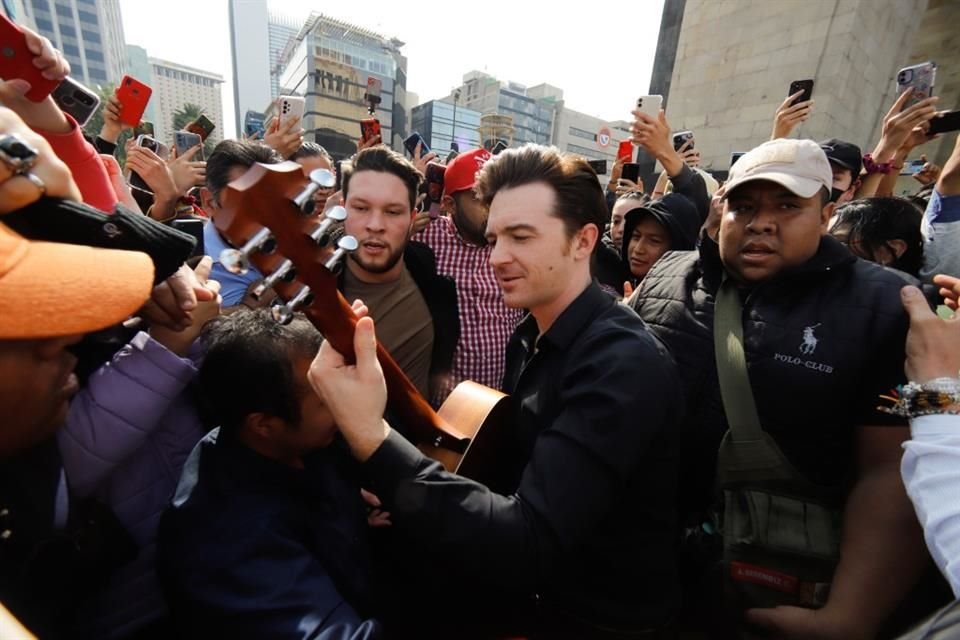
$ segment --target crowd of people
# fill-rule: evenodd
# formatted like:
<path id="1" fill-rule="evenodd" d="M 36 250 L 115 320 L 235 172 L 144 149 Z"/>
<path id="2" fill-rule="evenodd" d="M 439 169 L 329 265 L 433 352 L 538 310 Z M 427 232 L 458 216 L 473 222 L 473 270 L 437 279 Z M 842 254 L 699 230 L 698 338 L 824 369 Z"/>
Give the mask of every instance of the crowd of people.
<path id="1" fill-rule="evenodd" d="M 586 159 L 543 146 L 453 152 L 443 165 L 443 189 L 432 198 L 423 181 L 436 153 L 401 155 L 372 137 L 338 167 L 324 147 L 306 140 L 298 119 L 271 121 L 262 140 L 223 140 L 207 158 L 129 144 L 117 162 L 124 104 L 119 92 L 104 105 L 103 129 L 92 139 L 49 97 L 34 102 L 22 77 L 0 80 L 0 490 L 0 636 L 47 638 L 530 638 L 622 639 L 769 638 L 826 640 L 960 637 L 960 319 L 960 136 L 944 167 L 924 166 L 915 195 L 893 195 L 899 170 L 914 150 L 930 142 L 938 98 L 897 97 L 871 154 L 840 138 L 818 142 L 790 136 L 815 106 L 789 95 L 773 115 L 773 134 L 737 160 L 722 183 L 701 167 L 692 140 L 676 148 L 666 112 L 633 111 L 632 140 L 664 169 L 652 190 L 622 178 L 619 160 L 605 188 Z M 305 265 L 293 264 L 241 217 L 257 169 L 265 166 L 294 179 L 313 196 L 298 219 L 332 230 Z M 458 473 L 436 456 L 417 416 L 434 417 L 458 434 L 469 412 L 449 408 L 472 382 L 506 394 L 503 437 L 487 454 L 497 474 Z M 321 290 L 281 296 L 339 246 L 352 249 L 340 263 L 327 262 L 353 336 L 326 341 L 314 311 Z M 34 66 L 51 82 L 67 78 L 70 66 L 45 38 L 24 30 Z M 270 216 L 290 216 L 290 195 L 278 192 Z M 202 222 L 200 235 L 181 232 L 183 220 Z M 477 435 L 463 460 L 483 449 Z"/>

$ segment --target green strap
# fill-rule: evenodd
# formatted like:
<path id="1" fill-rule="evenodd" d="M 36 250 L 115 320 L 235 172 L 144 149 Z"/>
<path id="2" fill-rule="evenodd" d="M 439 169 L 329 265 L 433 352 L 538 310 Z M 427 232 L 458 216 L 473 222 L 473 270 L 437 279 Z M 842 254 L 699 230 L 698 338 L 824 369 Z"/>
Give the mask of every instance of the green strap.
<path id="1" fill-rule="evenodd" d="M 762 439 L 764 433 L 759 419 L 747 370 L 746 359 L 743 343 L 742 308 L 736 285 L 731 279 L 725 278 L 716 296 L 714 320 L 714 337 L 716 362 L 722 399 L 732 438 L 736 442 L 756 441 Z"/>

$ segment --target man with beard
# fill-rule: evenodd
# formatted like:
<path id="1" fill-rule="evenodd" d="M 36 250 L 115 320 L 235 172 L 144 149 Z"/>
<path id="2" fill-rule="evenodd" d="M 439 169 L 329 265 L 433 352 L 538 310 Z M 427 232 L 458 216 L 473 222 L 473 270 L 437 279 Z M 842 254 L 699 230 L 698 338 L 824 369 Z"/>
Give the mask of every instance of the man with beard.
<path id="1" fill-rule="evenodd" d="M 439 405 L 462 380 L 471 380 L 493 388 L 501 388 L 504 370 L 506 344 L 523 315 L 520 309 L 511 309 L 505 305 L 490 260 L 492 248 L 486 240 L 485 233 L 488 211 L 473 192 L 477 174 L 492 155 L 483 148 L 460 154 L 446 167 L 444 175 L 444 194 L 439 206 L 448 216 L 434 218 L 415 238 L 430 247 L 436 253 L 438 273 L 453 279 L 456 285 L 459 314 L 460 338 L 456 346 L 451 374 L 439 383 L 431 399 Z"/>
<path id="2" fill-rule="evenodd" d="M 449 377 L 453 354 L 459 335 L 456 290 L 452 279 L 437 275 L 436 259 L 432 250 L 424 244 L 410 241 L 415 211 L 415 204 L 421 177 L 414 166 L 399 154 L 382 145 L 360 151 L 344 171 L 342 190 L 347 216 L 343 229 L 358 240 L 359 248 L 350 255 L 340 281 L 340 289 L 348 300 L 362 299 L 377 322 L 381 342 L 407 376 L 426 399 Z"/>

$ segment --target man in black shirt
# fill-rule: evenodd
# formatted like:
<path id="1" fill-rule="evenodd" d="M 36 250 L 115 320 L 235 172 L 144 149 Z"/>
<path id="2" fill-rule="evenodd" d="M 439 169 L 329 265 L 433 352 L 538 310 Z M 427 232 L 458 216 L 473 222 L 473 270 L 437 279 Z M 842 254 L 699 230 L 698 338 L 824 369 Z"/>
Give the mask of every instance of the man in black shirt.
<path id="1" fill-rule="evenodd" d="M 678 379 L 671 359 L 632 311 L 615 303 L 590 279 L 590 261 L 607 214 L 602 192 L 587 163 L 545 147 L 529 146 L 499 154 L 478 175 L 477 191 L 490 212 L 485 236 L 494 247 L 491 261 L 508 306 L 531 310 L 509 343 L 505 388 L 513 394 L 513 447 L 502 455 L 507 464 L 515 462 L 519 480 L 511 495 L 499 495 L 480 484 L 446 472 L 395 433 L 382 418 L 386 397 L 383 376 L 377 361 L 372 320 L 361 319 L 355 337 L 357 365 L 349 365 L 326 343 L 311 368 L 310 380 L 327 401 L 355 457 L 361 460 L 398 533 L 429 545 L 430 555 L 455 568 L 480 594 L 500 596 L 500 608 L 470 612 L 482 622 L 512 616 L 513 630 L 539 637 L 656 638 L 674 617 L 678 603 L 674 555 L 675 464 L 673 434 L 681 408 Z"/>

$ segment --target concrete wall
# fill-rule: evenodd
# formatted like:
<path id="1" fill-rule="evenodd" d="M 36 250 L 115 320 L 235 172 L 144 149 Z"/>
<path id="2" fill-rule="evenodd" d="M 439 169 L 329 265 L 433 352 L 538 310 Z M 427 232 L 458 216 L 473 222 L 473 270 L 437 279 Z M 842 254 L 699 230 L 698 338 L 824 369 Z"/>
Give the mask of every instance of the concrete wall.
<path id="1" fill-rule="evenodd" d="M 674 130 L 693 129 L 707 169 L 727 170 L 732 151 L 748 150 L 769 138 L 775 109 L 782 102 L 793 79 L 816 78 L 814 115 L 793 134 L 817 140 L 833 137 L 849 140 L 868 150 L 878 135 L 881 119 L 895 98 L 895 75 L 912 57 L 914 37 L 924 16 L 928 0 L 687 0 L 680 34 L 667 105 L 667 118 Z M 934 4 L 949 5 L 951 0 L 932 0 Z M 945 32 L 952 26 L 948 21 L 942 25 Z"/>

